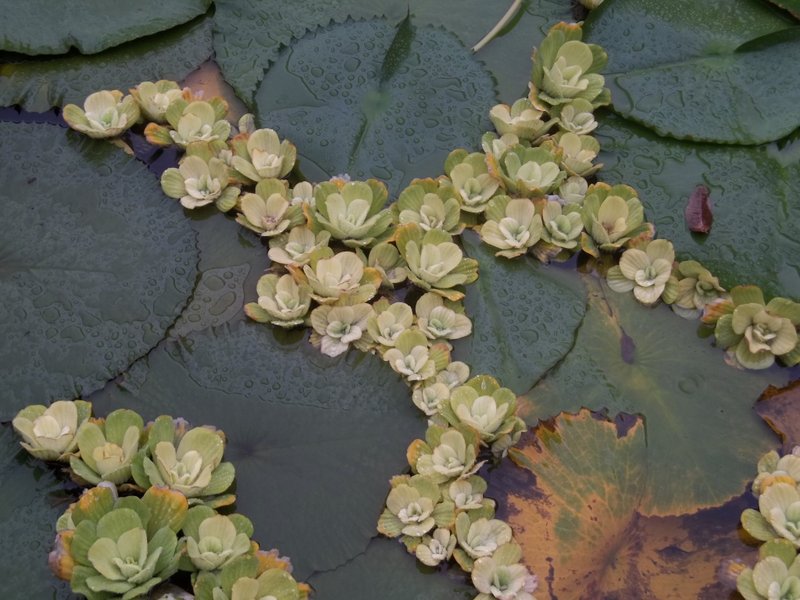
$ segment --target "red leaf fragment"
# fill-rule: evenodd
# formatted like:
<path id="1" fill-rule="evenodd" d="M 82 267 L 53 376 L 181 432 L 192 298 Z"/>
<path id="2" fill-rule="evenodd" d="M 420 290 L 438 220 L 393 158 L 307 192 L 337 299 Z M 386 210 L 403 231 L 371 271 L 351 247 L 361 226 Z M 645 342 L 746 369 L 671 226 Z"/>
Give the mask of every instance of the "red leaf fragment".
<path id="1" fill-rule="evenodd" d="M 713 220 L 713 216 L 709 199 L 710 190 L 704 185 L 698 185 L 692 193 L 686 206 L 684 214 L 687 225 L 690 230 L 694 232 L 706 234 L 710 232 Z"/>

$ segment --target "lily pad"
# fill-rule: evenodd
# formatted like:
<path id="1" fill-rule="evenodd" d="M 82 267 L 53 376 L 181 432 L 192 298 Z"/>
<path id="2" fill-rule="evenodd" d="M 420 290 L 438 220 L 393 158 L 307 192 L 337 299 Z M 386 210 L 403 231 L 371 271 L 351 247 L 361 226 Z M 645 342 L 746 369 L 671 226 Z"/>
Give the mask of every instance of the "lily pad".
<path id="1" fill-rule="evenodd" d="M 701 262 L 720 278 L 725 287 L 747 283 L 760 285 L 769 296 L 800 297 L 800 233 L 796 225 L 800 220 L 800 204 L 796 200 L 796 183 L 800 177 L 800 163 L 785 160 L 770 148 L 748 148 L 679 142 L 658 137 L 613 115 L 603 114 L 598 134 L 603 150 L 599 159 L 607 166 L 598 174 L 602 180 L 612 184 L 625 182 L 637 189 L 644 204 L 646 217 L 655 224 L 658 237 L 673 241 L 679 260 L 693 259 Z M 714 226 L 708 235 L 691 234 L 683 220 L 683 210 L 688 199 L 699 184 L 708 186 L 714 210 Z"/>
<path id="2" fill-rule="evenodd" d="M 516 484 L 500 502 L 508 512 L 508 518 L 523 549 L 524 560 L 541 578 L 536 598 L 648 598 L 668 600 L 675 598 L 728 598 L 735 589 L 734 578 L 718 581 L 722 561 L 749 554 L 754 561 L 755 550 L 745 550 L 731 524 L 749 501 L 738 499 L 724 508 L 705 511 L 693 516 L 644 518 L 637 512 L 647 489 L 648 443 L 643 418 L 624 418 L 617 424 L 584 410 L 576 414 L 562 414 L 523 437 L 523 445 L 514 456 L 535 475 L 535 484 L 516 473 L 508 477 L 509 466 L 489 475 L 490 487 L 508 479 Z"/>
<path id="3" fill-rule="evenodd" d="M 724 363 L 724 353 L 697 338 L 694 323 L 682 320 L 665 307 L 655 310 L 640 306 L 631 294 L 617 294 L 593 278 L 586 277 L 586 286 L 590 290 L 588 312 L 578 332 L 574 348 L 520 403 L 523 417 L 530 425 L 564 411 L 574 412 L 582 408 L 642 415 L 647 442 L 646 459 L 639 512 L 646 515 L 671 515 L 695 512 L 702 508 L 718 506 L 742 493 L 760 456 L 775 446 L 774 436 L 751 408 L 766 384 L 784 381 L 786 374 L 777 370 L 758 373 L 737 370 Z"/>
<path id="4" fill-rule="evenodd" d="M 194 234 L 175 204 L 165 198 L 157 181 L 142 164 L 107 143 L 94 141 L 52 125 L 0 123 L 0 152 L 6 159 L 0 165 L 3 192 L 0 197 L 0 295 L 4 299 L 0 306 L 0 364 L 4 365 L 0 386 L 1 418 L 8 418 L 25 404 L 75 397 L 97 390 L 157 344 L 185 305 L 195 280 L 197 257 Z"/>
<path id="5" fill-rule="evenodd" d="M 8 598 L 46 598 L 54 600 L 69 600 L 77 597 L 71 594 L 68 582 L 58 580 L 51 573 L 47 564 L 47 555 L 55 538 L 55 522 L 73 499 L 64 491 L 63 484 L 49 467 L 28 455 L 19 445 L 19 440 L 9 425 L 1 425 L 0 430 L 0 550 L 4 559 L 0 562 L 0 576 L 3 582 L 3 595 Z"/>
<path id="6" fill-rule="evenodd" d="M 128 3 L 117 3 L 111 6 L 103 0 L 82 0 L 74 2 L 65 2 L 55 6 L 48 0 L 28 0 L 3 10 L 3 18 L 0 22 L 0 50 L 24 53 L 32 55 L 65 53 L 73 47 L 84 54 L 92 54 L 134 39 L 163 31 L 184 23 L 206 12 L 212 0 L 172 0 L 165 2 L 158 0 L 140 0 Z"/>
<path id="7" fill-rule="evenodd" d="M 410 13 L 415 24 L 441 26 L 454 33 L 465 46 L 472 47 L 501 19 L 510 4 L 504 0 L 412 0 L 408 2 L 345 0 L 334 3 L 323 0 L 307 0 L 291 3 L 274 0 L 216 0 L 214 20 L 214 45 L 217 59 L 227 79 L 246 103 L 252 101 L 254 93 L 270 64 L 277 60 L 281 49 L 307 33 L 332 22 L 341 23 L 349 18 L 355 20 L 384 16 L 394 24 Z M 516 17 L 500 32 L 499 36 L 477 54 L 496 79 L 501 99 L 509 103 L 526 92 L 525 83 L 530 75 L 530 50 L 541 41 L 552 24 L 572 18 L 568 0 L 531 0 L 525 2 Z"/>
<path id="8" fill-rule="evenodd" d="M 769 0 L 775 5 L 788 11 L 797 18 L 800 18 L 800 0 Z"/>
<path id="9" fill-rule="evenodd" d="M 309 581 L 319 598 L 358 600 L 371 600 L 378 598 L 385 600 L 471 600 L 476 592 L 466 581 L 465 577 L 447 573 L 440 573 L 435 569 L 420 567 L 415 558 L 407 553 L 404 547 L 393 540 L 379 538 L 372 541 L 365 552 L 350 562 L 332 571 L 316 575 Z"/>
<path id="10" fill-rule="evenodd" d="M 363 552 L 376 532 L 375 526 L 388 489 L 388 479 L 405 468 L 404 451 L 410 441 L 422 433 L 426 425 L 409 399 L 408 387 L 378 358 L 353 351 L 335 360 L 323 356 L 303 339 L 287 342 L 285 334 L 251 322 L 190 335 L 181 342 L 164 344 L 136 366 L 119 386 L 112 385 L 92 399 L 100 415 L 117 407 L 136 407 L 148 420 L 165 413 L 184 417 L 195 425 L 212 424 L 225 431 L 228 442 L 226 457 L 237 467 L 237 510 L 253 520 L 257 539 L 263 547 L 275 547 L 292 558 L 297 578 L 306 579 L 312 572 L 333 569 Z"/>
<path id="11" fill-rule="evenodd" d="M 610 57 L 606 71 L 615 111 L 653 129 L 660 134 L 683 139 L 728 143 L 755 144 L 775 140 L 791 133 L 800 121 L 800 90 L 787 83 L 800 78 L 800 29 L 790 17 L 764 3 L 734 0 L 660 2 L 656 0 L 614 0 L 592 13 L 586 24 L 587 40 L 602 45 Z"/>
<path id="12" fill-rule="evenodd" d="M 257 112 L 262 126 L 272 127 L 297 146 L 301 169 L 308 179 L 318 181 L 346 172 L 354 179 L 378 178 L 385 181 L 393 193 L 397 193 L 414 178 L 439 175 L 449 152 L 455 147 L 475 145 L 484 131 L 491 127 L 486 113 L 495 100 L 492 78 L 453 35 L 437 28 L 415 25 L 407 18 L 398 27 L 385 20 L 338 24 L 310 33 L 283 52 L 264 78 L 256 96 Z"/>
<path id="13" fill-rule="evenodd" d="M 165 33 L 131 42 L 93 56 L 69 56 L 0 65 L 0 106 L 19 104 L 27 110 L 36 112 L 71 103 L 82 105 L 87 95 L 100 89 L 119 89 L 125 91 L 143 81 L 163 79 L 181 80 L 198 67 L 212 54 L 210 19 L 202 19 Z"/>
<path id="14" fill-rule="evenodd" d="M 586 307 L 585 291 L 579 278 L 570 270 L 544 265 L 529 257 L 512 260 L 495 257 L 493 249 L 481 243 L 476 234 L 466 231 L 461 239 L 467 256 L 478 260 L 480 276 L 475 283 L 467 287 L 465 304 L 466 312 L 473 320 L 473 335 L 454 343 L 454 359 L 465 361 L 475 374 L 484 373 L 491 374 L 518 394 L 526 392 L 573 347 L 575 333 L 585 313 Z"/>

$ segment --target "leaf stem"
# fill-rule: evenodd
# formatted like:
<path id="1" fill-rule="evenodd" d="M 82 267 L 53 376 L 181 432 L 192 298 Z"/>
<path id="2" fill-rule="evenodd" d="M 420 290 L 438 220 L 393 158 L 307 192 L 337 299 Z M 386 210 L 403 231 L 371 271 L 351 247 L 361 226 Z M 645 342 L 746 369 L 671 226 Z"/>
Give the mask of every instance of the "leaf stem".
<path id="1" fill-rule="evenodd" d="M 508 23 L 516 14 L 522 5 L 522 0 L 515 0 L 504 15 L 484 37 L 472 47 L 472 50 L 475 54 L 496 37 L 496 36 Z"/>

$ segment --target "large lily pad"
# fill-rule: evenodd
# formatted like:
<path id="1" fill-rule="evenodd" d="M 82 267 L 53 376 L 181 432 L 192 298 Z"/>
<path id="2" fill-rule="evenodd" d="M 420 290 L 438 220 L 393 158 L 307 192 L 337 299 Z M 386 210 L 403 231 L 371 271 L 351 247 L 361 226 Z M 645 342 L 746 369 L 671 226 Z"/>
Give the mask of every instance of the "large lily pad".
<path id="1" fill-rule="evenodd" d="M 759 457 L 776 445 L 775 437 L 752 410 L 753 404 L 767 384 L 784 381 L 786 374 L 778 370 L 761 373 L 739 371 L 727 365 L 722 351 L 697 338 L 694 323 L 680 319 L 668 309 L 654 310 L 640 306 L 630 294 L 617 294 L 592 278 L 586 278 L 590 290 L 589 310 L 578 332 L 574 350 L 521 401 L 523 416 L 530 425 L 564 411 L 574 412 L 581 408 L 642 415 L 647 442 L 645 471 L 639 512 L 649 515 L 670 515 L 694 512 L 702 508 L 721 505 L 743 491 Z"/>
<path id="2" fill-rule="evenodd" d="M 721 278 L 726 287 L 744 283 L 759 284 L 769 295 L 800 296 L 800 204 L 797 200 L 796 183 L 800 177 L 800 164 L 789 155 L 790 162 L 769 148 L 748 148 L 679 142 L 656 137 L 649 132 L 611 115 L 603 114 L 598 132 L 602 147 L 601 161 L 607 166 L 598 174 L 601 179 L 610 183 L 628 183 L 637 189 L 644 204 L 646 217 L 655 224 L 658 236 L 673 241 L 679 258 L 699 260 Z M 683 212 L 690 195 L 701 184 L 709 187 L 714 221 L 709 235 L 692 234 L 684 223 Z"/>
<path id="3" fill-rule="evenodd" d="M 471 47 L 499 21 L 509 6 L 507 0 L 412 0 L 408 2 L 345 0 L 334 3 L 323 0 L 305 0 L 301 3 L 276 0 L 218 0 L 215 4 L 214 44 L 217 58 L 227 79 L 245 101 L 249 102 L 269 65 L 278 59 L 280 50 L 308 32 L 332 22 L 340 23 L 350 18 L 355 20 L 382 16 L 397 24 L 409 12 L 417 25 L 442 26 L 457 35 L 464 45 Z M 524 2 L 520 13 L 503 29 L 495 40 L 478 53 L 478 57 L 490 70 L 496 79 L 501 99 L 508 103 L 526 92 L 525 84 L 530 74 L 530 50 L 540 42 L 551 25 L 562 20 L 570 20 L 570 3 L 566 0 L 532 0 Z"/>
<path id="4" fill-rule="evenodd" d="M 648 443 L 643 420 L 626 418 L 619 425 L 584 410 L 575 415 L 563 414 L 526 435 L 515 457 L 535 474 L 535 485 L 518 474 L 508 475 L 508 466 L 490 475 L 490 486 L 508 479 L 516 484 L 501 503 L 507 511 L 516 539 L 523 546 L 524 560 L 540 577 L 541 585 L 536 598 L 651 598 L 661 600 L 677 598 L 701 598 L 709 600 L 729 597 L 735 586 L 732 578 L 718 582 L 721 562 L 732 557 L 752 559 L 755 551 L 745 549 L 732 525 L 747 502 L 738 500 L 723 508 L 683 517 L 642 517 L 637 510 L 646 494 L 648 461 Z"/>
<path id="5" fill-rule="evenodd" d="M 93 56 L 70 56 L 0 65 L 0 106 L 18 104 L 30 111 L 43 111 L 69 103 L 81 105 L 86 96 L 100 89 L 119 89 L 125 91 L 143 81 L 163 79 L 181 80 L 205 61 L 212 54 L 210 21 L 202 19 L 157 36 L 135 41 Z"/>
<path id="6" fill-rule="evenodd" d="M 531 258 L 511 260 L 495 257 L 493 249 L 481 243 L 476 234 L 467 231 L 461 238 L 466 254 L 479 261 L 480 278 L 468 288 L 465 302 L 466 314 L 473 319 L 473 335 L 455 343 L 454 359 L 466 361 L 475 374 L 487 373 L 499 378 L 503 385 L 521 394 L 527 391 L 573 347 L 575 332 L 585 313 L 585 292 L 579 278 L 572 272 L 553 266 L 545 266 Z"/>
<path id="7" fill-rule="evenodd" d="M 111 386 L 94 398 L 99 413 L 123 406 L 137 408 L 149 419 L 164 413 L 182 416 L 195 424 L 212 424 L 226 431 L 228 442 L 227 457 L 237 469 L 237 509 L 254 520 L 257 540 L 267 547 L 277 547 L 292 558 L 297 576 L 305 580 L 312 572 L 333 569 L 363 552 L 376 532 L 376 523 L 388 489 L 388 479 L 405 468 L 404 449 L 426 427 L 409 398 L 408 388 L 379 358 L 354 351 L 336 360 L 325 357 L 303 340 L 281 343 L 273 330 L 253 322 L 190 335 L 179 344 L 170 343 L 157 349 L 131 371 L 120 386 Z"/>
<path id="8" fill-rule="evenodd" d="M 709 2 L 643 0 L 609 0 L 587 20 L 587 39 L 603 46 L 610 55 L 607 80 L 611 89 L 615 112 L 649 126 L 661 134 L 678 138 L 730 143 L 754 144 L 775 140 L 790 133 L 800 120 L 800 90 L 789 83 L 800 77 L 800 30 L 791 18 L 766 4 L 748 0 L 713 0 Z M 745 44 L 758 38 L 757 44 Z"/>
<path id="9" fill-rule="evenodd" d="M 439 175 L 449 152 L 455 147 L 476 145 L 483 131 L 490 127 L 486 111 L 494 102 L 493 80 L 454 35 L 437 28 L 415 25 L 407 18 L 398 27 L 385 20 L 338 24 L 309 34 L 284 51 L 262 81 L 256 99 L 261 125 L 273 128 L 296 144 L 304 176 L 317 182 L 341 173 L 348 173 L 353 179 L 380 178 L 396 193 L 413 178 Z"/>
<path id="10" fill-rule="evenodd" d="M 475 591 L 466 581 L 464 577 L 425 567 L 420 567 L 415 558 L 407 553 L 397 541 L 380 538 L 372 541 L 365 552 L 350 562 L 332 571 L 316 575 L 310 581 L 317 597 L 335 600 L 417 600 L 468 600 L 474 597 Z"/>
<path id="11" fill-rule="evenodd" d="M 48 0 L 27 0 L 12 6 L 5 6 L 0 24 L 0 50 L 32 54 L 60 54 L 74 48 L 85 54 L 95 53 L 131 40 L 159 32 L 184 23 L 205 12 L 212 0 L 172 0 L 165 2 L 158 0 L 140 0 L 109 5 L 105 0 L 85 0 L 62 2 L 55 6 Z"/>
<path id="12" fill-rule="evenodd" d="M 0 179 L 4 185 L 0 197 L 0 285 L 0 320 L 1 416 L 6 419 L 25 404 L 79 396 L 96 390 L 156 345 L 186 303 L 194 282 L 197 259 L 195 236 L 176 205 L 165 198 L 156 179 L 138 162 L 107 143 L 95 141 L 50 125 L 0 123 Z"/>
<path id="13" fill-rule="evenodd" d="M 67 600 L 77 597 L 70 593 L 69 584 L 57 579 L 51 574 L 47 564 L 47 556 L 55 537 L 55 522 L 73 499 L 64 492 L 62 483 L 46 465 L 29 456 L 19 445 L 19 440 L 8 424 L 0 427 L 0 548 L 3 558 L 0 562 L 0 571 L 4 598 L 46 598 L 54 600 Z"/>

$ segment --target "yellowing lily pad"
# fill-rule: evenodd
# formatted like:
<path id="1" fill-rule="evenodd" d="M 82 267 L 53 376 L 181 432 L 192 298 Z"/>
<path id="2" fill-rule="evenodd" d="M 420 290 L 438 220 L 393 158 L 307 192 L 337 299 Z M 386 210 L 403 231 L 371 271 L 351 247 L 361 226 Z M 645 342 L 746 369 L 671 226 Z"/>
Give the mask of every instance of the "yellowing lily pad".
<path id="1" fill-rule="evenodd" d="M 679 318 L 666 308 L 654 310 L 640 306 L 631 294 L 617 294 L 592 278 L 585 278 L 590 291 L 588 312 L 577 334 L 574 349 L 520 401 L 522 416 L 530 425 L 564 411 L 576 411 L 582 408 L 641 415 L 647 442 L 639 511 L 646 515 L 671 515 L 688 513 L 723 504 L 743 491 L 760 456 L 775 446 L 775 438 L 751 408 L 766 384 L 784 381 L 787 375 L 778 369 L 757 373 L 737 370 L 725 364 L 723 352 L 695 335 L 696 324 Z"/>
<path id="2" fill-rule="evenodd" d="M 399 26 L 385 20 L 360 21 L 333 25 L 308 34 L 284 50 L 264 78 L 256 96 L 257 112 L 261 125 L 273 128 L 296 145 L 301 168 L 305 177 L 316 182 L 345 172 L 353 179 L 378 178 L 384 180 L 392 192 L 397 193 L 414 178 L 439 175 L 450 150 L 461 146 L 472 147 L 490 125 L 486 112 L 495 102 L 493 79 L 455 36 L 437 28 L 415 24 L 412 19 L 404 19 Z"/>
<path id="3" fill-rule="evenodd" d="M 466 254 L 479 261 L 479 279 L 467 288 L 465 303 L 466 314 L 473 320 L 473 335 L 454 343 L 454 359 L 464 361 L 469 364 L 474 374 L 491 374 L 518 394 L 525 393 L 572 348 L 576 331 L 586 311 L 586 298 L 582 283 L 572 270 L 544 265 L 529 257 L 512 260 L 494 257 L 494 249 L 482 243 L 474 232 L 465 232 L 461 238 Z"/>
<path id="4" fill-rule="evenodd" d="M 156 36 L 131 42 L 92 56 L 69 56 L 14 63 L 0 64 L 0 106 L 19 104 L 26 110 L 37 112 L 71 103 L 81 106 L 88 95 L 102 89 L 118 89 L 125 91 L 143 81 L 155 81 L 161 79 L 181 80 L 203 63 L 212 53 L 210 20 L 202 19 Z"/>
<path id="5" fill-rule="evenodd" d="M 107 143 L 94 141 L 53 125 L 0 123 L 0 179 L 4 186 L 0 198 L 0 331 L 0 362 L 4 374 L 0 379 L 0 415 L 7 419 L 25 405 L 75 397 L 95 391 L 156 345 L 181 311 L 192 290 L 197 264 L 196 238 L 178 206 L 164 196 L 157 181 L 142 164 Z"/>
<path id="6" fill-rule="evenodd" d="M 503 466 L 498 474 L 490 474 L 490 486 L 509 477 L 516 484 L 503 499 L 516 539 L 523 549 L 523 559 L 541 578 L 536 598 L 650 598 L 661 600 L 680 598 L 727 598 L 735 588 L 734 577 L 718 580 L 727 559 L 752 560 L 755 552 L 742 544 L 732 524 L 748 501 L 739 500 L 725 507 L 686 517 L 642 517 L 638 509 L 647 495 L 648 441 L 644 419 L 627 417 L 619 425 L 584 410 L 576 414 L 562 414 L 526 435 L 520 448 L 513 457 L 535 475 L 535 490 L 529 480 Z"/>
<path id="7" fill-rule="evenodd" d="M 171 0 L 167 3 L 156 0 L 138 0 L 134 2 L 121 2 L 110 5 L 104 0 L 82 0 L 74 2 L 63 2 L 55 5 L 47 0 L 28 0 L 4 7 L 3 17 L 0 21 L 0 50 L 23 53 L 32 55 L 64 53 L 74 48 L 84 54 L 91 54 L 143 36 L 154 34 L 184 23 L 204 13 L 209 7 L 211 0 Z"/>
<path id="8" fill-rule="evenodd" d="M 258 323 L 242 323 L 186 336 L 180 343 L 166 343 L 134 366 L 119 386 L 112 385 L 92 399 L 100 415 L 117 407 L 137 407 L 148 420 L 164 413 L 184 417 L 194 425 L 211 424 L 225 431 L 228 440 L 226 458 L 236 466 L 237 511 L 247 515 L 255 524 L 255 538 L 264 548 L 278 547 L 282 554 L 291 556 L 297 579 L 305 580 L 314 572 L 332 569 L 363 553 L 371 539 L 389 487 L 388 479 L 406 468 L 404 452 L 410 441 L 424 433 L 425 422 L 409 399 L 408 387 L 377 357 L 353 351 L 336 359 L 323 356 L 304 339 L 288 341 L 286 336 Z"/>

